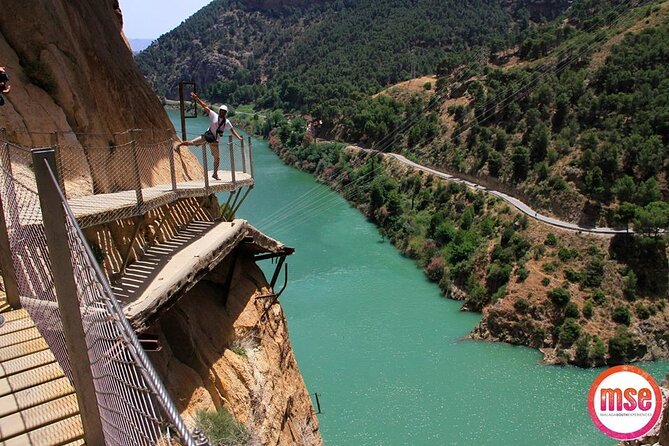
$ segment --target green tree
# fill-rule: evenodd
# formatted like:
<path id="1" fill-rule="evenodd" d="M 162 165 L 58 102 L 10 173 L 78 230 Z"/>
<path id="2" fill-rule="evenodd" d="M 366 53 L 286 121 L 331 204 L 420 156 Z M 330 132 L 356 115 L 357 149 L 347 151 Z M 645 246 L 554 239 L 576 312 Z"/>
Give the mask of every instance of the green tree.
<path id="1" fill-rule="evenodd" d="M 571 293 L 567 289 L 563 288 L 555 288 L 548 293 L 548 296 L 555 305 L 559 307 L 565 307 L 569 302 L 571 297 Z"/>
<path id="2" fill-rule="evenodd" d="M 564 322 L 560 328 L 559 335 L 559 341 L 560 345 L 566 348 L 572 346 L 574 342 L 578 339 L 581 333 L 581 329 L 576 319 L 572 318 L 567 318 Z"/>
<path id="3" fill-rule="evenodd" d="M 648 236 L 659 237 L 660 231 L 669 229 L 669 203 L 661 201 L 657 201 L 649 204 L 643 208 L 638 209 L 634 223 L 635 231 L 636 231 Z"/>
<path id="4" fill-rule="evenodd" d="M 612 320 L 617 323 L 629 326 L 631 322 L 631 315 L 629 309 L 625 306 L 618 306 L 613 309 L 612 315 Z"/>
<path id="5" fill-rule="evenodd" d="M 520 146 L 515 148 L 514 148 L 511 159 L 512 162 L 513 176 L 516 181 L 521 181 L 526 179 L 529 171 L 530 163 L 530 155 L 529 151 L 526 147 Z"/>
<path id="6" fill-rule="evenodd" d="M 594 366 L 598 367 L 602 366 L 606 364 L 607 348 L 603 341 L 602 341 L 600 337 L 596 336 L 594 338 L 594 343 L 593 348 L 591 354 L 591 358 Z"/>

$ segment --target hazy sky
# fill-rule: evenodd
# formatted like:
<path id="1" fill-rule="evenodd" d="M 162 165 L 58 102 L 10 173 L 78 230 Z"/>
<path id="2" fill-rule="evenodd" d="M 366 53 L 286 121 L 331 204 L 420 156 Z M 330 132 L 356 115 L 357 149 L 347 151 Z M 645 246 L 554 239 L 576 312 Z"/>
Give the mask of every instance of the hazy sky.
<path id="1" fill-rule="evenodd" d="M 156 38 L 176 27 L 184 20 L 200 9 L 213 0 L 119 0 L 124 19 L 124 32 L 128 38 Z"/>

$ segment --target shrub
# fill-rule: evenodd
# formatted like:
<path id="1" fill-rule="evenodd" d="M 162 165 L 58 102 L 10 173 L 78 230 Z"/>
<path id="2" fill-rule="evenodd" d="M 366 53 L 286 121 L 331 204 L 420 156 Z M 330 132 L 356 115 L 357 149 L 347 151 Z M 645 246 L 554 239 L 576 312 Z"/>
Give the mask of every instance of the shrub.
<path id="1" fill-rule="evenodd" d="M 570 292 L 566 289 L 562 288 L 555 288 L 548 293 L 548 296 L 555 305 L 559 307 L 565 307 L 569 303 L 571 296 Z"/>
<path id="2" fill-rule="evenodd" d="M 445 263 L 443 256 L 434 256 L 426 268 L 426 273 L 429 278 L 435 282 L 439 282 L 443 276 L 444 269 Z"/>
<path id="3" fill-rule="evenodd" d="M 629 326 L 631 322 L 631 316 L 630 312 L 628 308 L 624 306 L 618 306 L 613 309 L 612 315 L 612 320 L 617 323 L 622 324 Z"/>
<path id="4" fill-rule="evenodd" d="M 541 282 L 542 285 L 546 287 L 550 285 L 550 278 L 546 277 L 544 277 Z"/>
<path id="5" fill-rule="evenodd" d="M 623 279 L 623 293 L 626 298 L 631 301 L 635 300 L 636 298 L 638 280 L 636 274 L 631 270 Z"/>
<path id="6" fill-rule="evenodd" d="M 592 259 L 586 266 L 586 268 L 582 275 L 582 284 L 587 287 L 592 288 L 599 287 L 603 279 L 604 271 L 604 262 L 599 259 Z"/>
<path id="7" fill-rule="evenodd" d="M 467 299 L 467 303 L 472 311 L 480 311 L 490 300 L 485 288 L 477 283 L 469 292 L 469 298 Z"/>
<path id="8" fill-rule="evenodd" d="M 503 298 L 507 295 L 507 287 L 505 286 L 501 286 L 495 291 L 491 297 L 492 302 L 495 302 Z"/>
<path id="9" fill-rule="evenodd" d="M 524 314 L 529 310 L 530 306 L 529 302 L 524 298 L 519 298 L 514 304 L 514 306 L 515 310 L 519 313 Z"/>
<path id="10" fill-rule="evenodd" d="M 570 347 L 579 337 L 581 333 L 581 329 L 577 322 L 574 318 L 567 318 L 563 324 L 560 328 L 559 333 L 559 342 L 561 346 L 566 347 Z"/>
<path id="11" fill-rule="evenodd" d="M 644 320 L 648 319 L 651 315 L 651 310 L 645 305 L 641 303 L 638 303 L 635 308 L 635 310 L 636 314 L 639 319 Z"/>
<path id="12" fill-rule="evenodd" d="M 583 315 L 586 319 L 590 319 L 593 317 L 594 313 L 594 308 L 592 303 L 590 300 L 586 301 L 583 307 Z"/>
<path id="13" fill-rule="evenodd" d="M 606 301 L 606 296 L 603 291 L 600 289 L 594 292 L 591 297 L 593 302 L 597 305 L 601 305 L 605 303 Z"/>
<path id="14" fill-rule="evenodd" d="M 610 358 L 609 359 L 609 364 L 614 365 L 629 363 L 636 355 L 636 341 L 630 332 L 629 332 L 626 327 L 620 326 L 613 337 L 609 339 L 608 348 Z"/>
<path id="15" fill-rule="evenodd" d="M 197 411 L 195 417 L 195 424 L 207 437 L 212 445 L 220 446 L 224 445 L 229 446 L 241 446 L 249 443 L 251 436 L 245 426 L 234 419 L 224 407 L 215 412 Z"/>
<path id="16" fill-rule="evenodd" d="M 508 283 L 511 275 L 512 269 L 511 265 L 501 263 L 496 261 L 489 266 L 486 280 L 487 280 L 488 289 L 493 292 L 498 289 L 502 286 Z"/>
<path id="17" fill-rule="evenodd" d="M 544 244 L 548 246 L 556 246 L 557 244 L 557 238 L 555 234 L 551 232 L 552 233 L 547 234 Z"/>
<path id="18" fill-rule="evenodd" d="M 516 273 L 517 277 L 517 281 L 520 283 L 524 282 L 529 276 L 529 271 L 523 266 L 518 269 Z"/>
<path id="19" fill-rule="evenodd" d="M 579 338 L 576 348 L 575 357 L 575 362 L 579 365 L 585 367 L 590 366 L 590 336 L 586 334 Z"/>
<path id="20" fill-rule="evenodd" d="M 554 272 L 557 270 L 557 266 L 552 262 L 547 262 L 542 265 L 543 272 L 544 271 L 550 273 Z"/>
<path id="21" fill-rule="evenodd" d="M 566 248 L 560 248 L 558 252 L 558 257 L 562 262 L 566 262 L 576 257 L 578 254 L 576 250 L 574 250 Z"/>
<path id="22" fill-rule="evenodd" d="M 598 336 L 594 336 L 594 344 L 590 356 L 594 366 L 601 366 L 606 363 L 606 359 L 607 351 L 606 346 L 602 340 Z"/>
<path id="23" fill-rule="evenodd" d="M 565 317 L 578 319 L 580 316 L 580 312 L 578 306 L 574 302 L 570 302 L 566 305 L 565 310 Z"/>
<path id="24" fill-rule="evenodd" d="M 582 274 L 579 273 L 570 268 L 569 268 L 564 271 L 565 279 L 571 283 L 580 283 L 582 280 Z"/>

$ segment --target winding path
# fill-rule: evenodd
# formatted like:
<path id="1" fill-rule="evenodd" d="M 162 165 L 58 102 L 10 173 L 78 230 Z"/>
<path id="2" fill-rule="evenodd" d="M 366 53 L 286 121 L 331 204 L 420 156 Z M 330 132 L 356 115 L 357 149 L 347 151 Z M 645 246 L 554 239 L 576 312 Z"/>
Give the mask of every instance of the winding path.
<path id="1" fill-rule="evenodd" d="M 520 200 L 504 193 L 494 190 L 486 188 L 480 185 L 463 179 L 422 165 L 414 162 L 399 154 L 393 153 L 385 153 L 384 156 L 388 156 L 393 158 L 404 164 L 416 169 L 427 172 L 444 179 L 464 184 L 471 189 L 482 191 L 495 196 L 510 204 L 529 217 L 554 227 L 571 231 L 585 233 L 590 233 L 603 235 L 632 234 L 635 232 L 631 229 L 620 229 L 604 227 L 595 227 L 583 226 L 543 215 L 539 213 Z M 366 151 L 372 150 L 362 149 Z"/>

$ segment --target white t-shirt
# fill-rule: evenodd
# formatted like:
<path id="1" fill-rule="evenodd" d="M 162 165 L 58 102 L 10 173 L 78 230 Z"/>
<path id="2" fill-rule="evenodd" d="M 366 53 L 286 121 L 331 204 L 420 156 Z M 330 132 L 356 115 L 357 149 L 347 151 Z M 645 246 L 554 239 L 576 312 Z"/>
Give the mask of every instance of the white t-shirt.
<path id="1" fill-rule="evenodd" d="M 218 142 L 223 134 L 217 134 L 217 130 L 219 126 L 219 115 L 213 111 L 211 109 L 209 113 L 210 125 L 209 129 L 215 134 Z M 233 127 L 230 121 L 227 118 L 224 126 L 222 124 L 220 129 L 223 133 L 226 129 L 232 129 Z"/>

